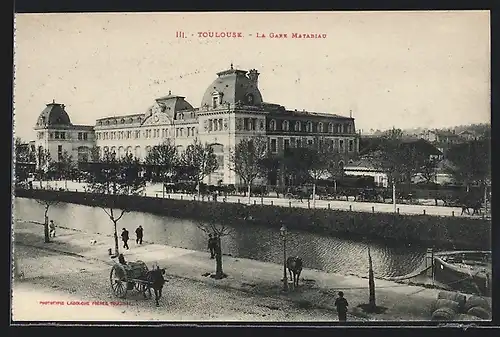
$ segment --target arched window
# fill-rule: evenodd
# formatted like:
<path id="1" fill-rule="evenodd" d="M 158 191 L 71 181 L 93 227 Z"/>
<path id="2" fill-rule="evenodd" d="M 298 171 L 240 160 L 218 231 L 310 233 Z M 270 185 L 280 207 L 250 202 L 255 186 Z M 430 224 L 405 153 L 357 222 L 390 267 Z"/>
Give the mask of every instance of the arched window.
<path id="1" fill-rule="evenodd" d="M 89 148 L 85 146 L 81 146 L 79 147 L 78 148 L 78 152 L 77 161 L 80 162 L 88 162 L 89 158 Z"/>
<path id="2" fill-rule="evenodd" d="M 133 154 L 133 151 L 131 146 L 128 146 L 126 152 L 127 155 Z"/>
<path id="3" fill-rule="evenodd" d="M 121 145 L 118 149 L 118 154 L 117 152 L 118 158 L 122 158 L 120 157 L 124 156 L 125 152 L 124 154 L 124 149 Z"/>
<path id="4" fill-rule="evenodd" d="M 323 124 L 324 123 L 320 122 L 318 124 L 318 132 L 322 133 L 324 131 L 323 128 Z"/>
<path id="5" fill-rule="evenodd" d="M 296 121 L 295 124 L 294 130 L 297 131 L 301 131 L 301 123 L 300 121 Z"/>
<path id="6" fill-rule="evenodd" d="M 333 123 L 330 122 L 328 125 L 328 132 L 330 133 L 334 133 L 334 127 Z"/>
<path id="7" fill-rule="evenodd" d="M 135 149 L 135 156 L 136 158 L 140 158 L 141 157 L 140 154 L 140 146 L 136 146 Z"/>
<path id="8" fill-rule="evenodd" d="M 146 146 L 145 151 L 145 156 L 147 157 L 151 150 L 151 146 Z"/>
<path id="9" fill-rule="evenodd" d="M 340 171 L 343 171 L 344 169 L 344 165 L 345 165 L 343 160 L 340 160 L 338 166 Z"/>
<path id="10" fill-rule="evenodd" d="M 312 124 L 309 120 L 309 122 L 307 122 L 306 127 L 306 132 L 312 132 Z"/>
<path id="11" fill-rule="evenodd" d="M 270 131 L 276 131 L 276 122 L 274 119 L 270 121 L 269 126 Z"/>
<path id="12" fill-rule="evenodd" d="M 219 171 L 220 170 L 224 168 L 224 147 L 223 145 L 218 143 L 215 143 L 211 145 L 211 147 L 217 159 L 218 167 Z"/>
<path id="13" fill-rule="evenodd" d="M 283 120 L 282 127 L 283 131 L 289 131 L 289 121 L 285 120 L 284 122 Z"/>

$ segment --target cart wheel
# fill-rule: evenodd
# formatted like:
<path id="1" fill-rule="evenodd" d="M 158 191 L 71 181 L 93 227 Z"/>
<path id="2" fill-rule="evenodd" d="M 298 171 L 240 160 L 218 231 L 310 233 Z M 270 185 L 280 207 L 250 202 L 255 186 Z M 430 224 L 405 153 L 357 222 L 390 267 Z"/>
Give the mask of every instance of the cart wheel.
<path id="1" fill-rule="evenodd" d="M 151 299 L 152 297 L 152 292 L 151 287 L 147 284 L 143 283 L 142 285 L 141 283 L 141 291 L 146 299 Z"/>
<path id="2" fill-rule="evenodd" d="M 112 290 L 115 295 L 120 298 L 125 298 L 127 293 L 127 278 L 125 269 L 121 265 L 115 264 L 111 270 L 110 275 L 110 282 Z"/>
<path id="3" fill-rule="evenodd" d="M 134 290 L 135 289 L 137 291 L 141 292 L 142 290 L 142 284 L 138 282 L 135 282 Z"/>

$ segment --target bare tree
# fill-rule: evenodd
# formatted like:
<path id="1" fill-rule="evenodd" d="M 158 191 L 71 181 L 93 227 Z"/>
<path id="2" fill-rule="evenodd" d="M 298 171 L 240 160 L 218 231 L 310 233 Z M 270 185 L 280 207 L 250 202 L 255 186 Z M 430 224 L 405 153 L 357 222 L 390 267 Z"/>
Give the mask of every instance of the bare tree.
<path id="1" fill-rule="evenodd" d="M 375 311 L 376 307 L 375 288 L 375 283 L 373 267 L 372 259 L 370 249 L 368 246 L 369 271 L 369 309 L 373 311 Z"/>
<path id="2" fill-rule="evenodd" d="M 49 227 L 49 211 L 50 207 L 55 205 L 59 203 L 60 202 L 54 198 L 56 197 L 50 197 L 46 196 L 48 197 L 44 199 L 36 199 L 36 201 L 44 207 L 44 239 L 45 243 L 49 243 L 50 242 Z"/>
<path id="3" fill-rule="evenodd" d="M 427 183 L 431 183 L 435 181 L 438 162 L 438 160 L 434 158 L 430 158 L 424 162 L 420 168 L 420 172 L 419 172 L 421 176 L 425 181 Z"/>
<path id="4" fill-rule="evenodd" d="M 91 179 L 88 185 L 88 192 L 98 194 L 105 194 L 109 206 L 102 206 L 103 211 L 106 213 L 113 224 L 115 249 L 115 256 L 119 256 L 119 249 L 117 229 L 117 224 L 128 211 L 120 201 L 123 195 L 139 195 L 143 193 L 145 186 L 145 181 L 140 174 L 140 166 L 138 160 L 130 154 L 118 160 L 115 153 L 107 152 L 99 162 L 91 163 L 92 168 L 90 170 Z"/>
<path id="5" fill-rule="evenodd" d="M 267 146 L 267 138 L 260 136 L 259 137 L 249 138 L 241 140 L 230 152 L 229 163 L 229 168 L 233 171 L 244 181 L 247 186 L 248 192 L 248 203 L 251 204 L 251 186 L 256 178 L 265 176 L 266 172 L 264 168 L 264 160 L 268 157 Z"/>
<path id="6" fill-rule="evenodd" d="M 198 198 L 200 195 L 200 184 L 204 178 L 218 169 L 218 163 L 212 147 L 206 143 L 204 145 L 196 139 L 194 143 L 188 146 L 181 156 L 181 165 L 185 167 L 190 172 L 191 178 L 196 184 L 198 192 Z"/>
<path id="7" fill-rule="evenodd" d="M 232 231 L 225 223 L 226 219 L 222 217 L 215 217 L 207 222 L 200 221 L 197 223 L 197 227 L 207 234 L 212 234 L 215 239 L 216 244 L 215 248 L 215 252 L 216 270 L 213 276 L 216 279 L 222 279 L 228 276 L 223 272 L 222 250 L 221 243 L 221 238 L 225 236 L 231 235 Z"/>

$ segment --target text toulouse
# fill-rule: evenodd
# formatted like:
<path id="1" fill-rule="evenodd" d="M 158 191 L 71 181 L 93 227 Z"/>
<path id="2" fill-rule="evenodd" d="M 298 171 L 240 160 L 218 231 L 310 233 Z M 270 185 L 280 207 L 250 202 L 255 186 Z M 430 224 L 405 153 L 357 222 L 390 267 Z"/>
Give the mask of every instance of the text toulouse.
<path id="1" fill-rule="evenodd" d="M 307 39 L 314 39 L 318 38 L 322 39 L 327 38 L 327 34 L 303 33 L 267 33 L 269 34 L 261 33 L 256 33 L 255 37 L 260 38 L 265 38 L 267 37 L 272 39 L 281 38 Z M 210 32 L 198 32 L 198 37 L 209 38 L 242 38 L 244 37 L 243 33 L 239 32 Z"/>
<path id="2" fill-rule="evenodd" d="M 119 306 L 124 305 L 126 304 L 122 302 L 118 302 L 96 301 L 40 301 L 38 302 L 42 305 L 60 305 L 81 306 Z"/>

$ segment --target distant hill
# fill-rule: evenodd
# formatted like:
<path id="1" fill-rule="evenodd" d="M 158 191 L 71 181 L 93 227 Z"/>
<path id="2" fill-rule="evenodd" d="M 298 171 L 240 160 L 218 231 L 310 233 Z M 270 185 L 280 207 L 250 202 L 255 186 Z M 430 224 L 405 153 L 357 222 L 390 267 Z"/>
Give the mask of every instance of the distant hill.
<path id="1" fill-rule="evenodd" d="M 491 134 L 491 123 L 481 123 L 477 124 L 461 125 L 457 126 L 448 128 L 425 128 L 419 127 L 408 129 L 402 129 L 403 134 L 407 136 L 419 136 L 427 131 L 448 132 L 454 133 L 458 134 L 464 131 L 468 131 L 479 137 L 489 135 Z M 380 136 L 386 133 L 388 130 L 378 130 L 371 129 L 366 132 L 362 133 L 366 135 Z"/>

